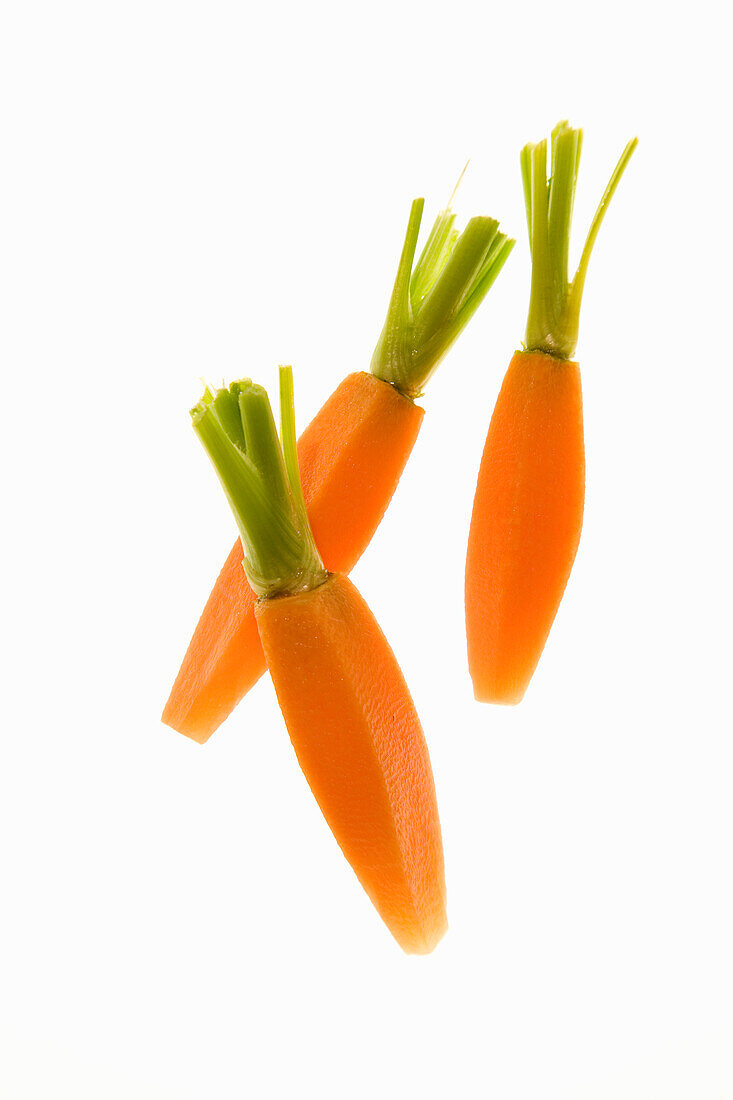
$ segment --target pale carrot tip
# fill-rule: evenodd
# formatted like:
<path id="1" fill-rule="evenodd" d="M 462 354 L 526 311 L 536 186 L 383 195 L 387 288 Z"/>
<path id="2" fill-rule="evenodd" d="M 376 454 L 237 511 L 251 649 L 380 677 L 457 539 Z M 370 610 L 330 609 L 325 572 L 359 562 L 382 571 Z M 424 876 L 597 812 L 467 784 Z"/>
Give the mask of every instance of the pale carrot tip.
<path id="1" fill-rule="evenodd" d="M 526 687 L 501 692 L 493 688 L 484 688 L 474 683 L 474 697 L 477 702 L 508 706 L 514 706 L 520 703 L 524 697 L 526 691 Z"/>
<path id="2" fill-rule="evenodd" d="M 185 724 L 174 714 L 169 712 L 167 706 L 161 716 L 161 722 L 180 734 L 184 735 L 192 741 L 202 745 L 206 743 L 214 730 L 201 731 L 201 730 L 187 728 Z"/>
<path id="3" fill-rule="evenodd" d="M 400 941 L 400 945 L 406 954 L 423 956 L 432 953 L 448 931 L 448 918 L 444 916 L 443 920 L 430 929 L 425 931 L 420 935 L 416 935 L 408 940 Z"/>

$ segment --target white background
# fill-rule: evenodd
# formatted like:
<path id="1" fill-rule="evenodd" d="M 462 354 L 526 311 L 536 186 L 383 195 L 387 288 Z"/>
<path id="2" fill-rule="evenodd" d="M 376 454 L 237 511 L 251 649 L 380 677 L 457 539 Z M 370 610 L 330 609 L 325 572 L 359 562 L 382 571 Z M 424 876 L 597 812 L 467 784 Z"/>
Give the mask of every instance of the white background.
<path id="1" fill-rule="evenodd" d="M 2 278 L 3 702 L 0 771 L 0 1095 L 11 1100 L 287 1097 L 718 1098 L 733 1097 L 733 822 L 730 675 L 730 170 L 728 42 L 716 3 L 409 4 L 85 2 L 4 4 L 0 42 Z M 455 206 L 459 215 L 494 214 L 520 242 L 484 306 L 425 392 L 425 425 L 392 507 L 354 577 L 389 637 L 411 686 L 430 745 L 444 830 L 451 930 L 431 958 L 405 958 L 392 941 L 339 853 L 299 772 L 267 677 L 203 749 L 160 724 L 158 717 L 198 614 L 235 531 L 225 502 L 187 418 L 200 381 L 250 375 L 273 388 L 279 361 L 295 364 L 297 421 L 303 427 L 346 372 L 367 367 L 385 310 L 411 198 L 424 193 L 429 224 L 469 156 L 472 162 Z M 587 131 L 576 211 L 576 252 L 616 156 L 633 133 L 641 140 L 596 245 L 580 324 L 588 467 L 586 524 L 574 572 L 540 667 L 520 708 L 475 705 L 466 669 L 462 598 L 465 546 L 477 464 L 503 371 L 524 333 L 529 272 L 518 150 L 565 116 Z"/>

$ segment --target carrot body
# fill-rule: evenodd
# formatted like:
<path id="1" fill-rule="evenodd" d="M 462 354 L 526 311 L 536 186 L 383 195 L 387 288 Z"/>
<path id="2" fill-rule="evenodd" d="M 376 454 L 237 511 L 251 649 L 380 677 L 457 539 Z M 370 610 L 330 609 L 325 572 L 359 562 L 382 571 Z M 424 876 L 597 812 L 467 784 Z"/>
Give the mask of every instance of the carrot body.
<path id="1" fill-rule="evenodd" d="M 269 670 L 298 760 L 314 795 L 338 843 L 377 910 L 403 949 L 412 953 L 429 953 L 447 929 L 442 843 L 432 772 L 422 730 L 400 668 L 374 617 L 353 584 L 345 576 L 333 575 L 319 587 L 296 595 L 257 601 L 256 616 Z"/>
<path id="2" fill-rule="evenodd" d="M 333 572 L 349 572 L 370 541 L 390 501 L 416 439 L 425 412 L 390 385 L 364 372 L 347 376 L 302 434 L 297 447 L 304 495 L 315 540 L 326 567 Z M 237 539 L 218 577 L 190 643 L 161 719 L 168 725 L 201 743 L 208 739 L 267 668 L 255 620 L 255 598 L 242 567 L 243 552 L 241 541 Z"/>
<path id="3" fill-rule="evenodd" d="M 465 596 L 469 667 L 477 700 L 509 704 L 520 702 L 539 660 L 569 577 L 579 542 L 583 519 L 585 468 L 581 384 L 578 364 L 537 352 L 517 352 L 511 361 L 492 417 L 479 472 L 468 543 Z"/>
<path id="4" fill-rule="evenodd" d="M 348 375 L 300 437 L 298 455 L 301 479 L 311 527 L 324 564 L 332 572 L 349 573 L 370 542 L 391 500 L 414 445 L 424 417 L 424 411 L 392 386 L 365 372 Z"/>

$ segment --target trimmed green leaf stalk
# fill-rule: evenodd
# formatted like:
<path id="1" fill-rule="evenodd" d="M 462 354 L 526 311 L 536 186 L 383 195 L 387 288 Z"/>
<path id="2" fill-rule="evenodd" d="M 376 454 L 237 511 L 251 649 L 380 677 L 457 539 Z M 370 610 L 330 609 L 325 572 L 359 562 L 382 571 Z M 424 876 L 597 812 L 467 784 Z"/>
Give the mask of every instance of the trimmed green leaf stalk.
<path id="1" fill-rule="evenodd" d="M 325 581 L 328 575 L 316 548 L 307 515 L 298 468 L 294 413 L 292 369 L 282 366 L 279 373 L 280 395 L 281 441 L 278 437 L 269 400 L 264 388 L 247 379 L 232 383 L 228 389 L 206 390 L 201 400 L 191 411 L 193 426 L 217 473 L 239 528 L 244 550 L 244 567 L 253 590 L 260 596 L 286 595 L 316 587 Z"/>
<path id="2" fill-rule="evenodd" d="M 475 312 L 500 272 L 515 243 L 500 232 L 498 222 L 488 217 L 473 217 L 461 234 L 454 226 L 455 218 L 449 207 L 438 215 L 418 261 L 414 263 L 424 204 L 424 199 L 413 200 L 401 257 L 384 327 L 372 357 L 371 370 L 375 376 L 393 385 L 409 398 L 419 397 L 425 384 Z"/>
<path id="3" fill-rule="evenodd" d="M 582 130 L 572 128 L 563 120 L 553 129 L 551 137 L 551 175 L 547 175 L 547 141 L 526 145 L 520 154 L 532 263 L 531 293 L 525 343 L 527 351 L 541 351 L 561 359 L 571 359 L 577 346 L 581 301 L 591 252 L 610 201 L 638 142 L 636 137 L 627 144 L 616 166 L 594 216 L 575 276 L 569 280 L 569 242 L 578 169 L 582 144 Z"/>

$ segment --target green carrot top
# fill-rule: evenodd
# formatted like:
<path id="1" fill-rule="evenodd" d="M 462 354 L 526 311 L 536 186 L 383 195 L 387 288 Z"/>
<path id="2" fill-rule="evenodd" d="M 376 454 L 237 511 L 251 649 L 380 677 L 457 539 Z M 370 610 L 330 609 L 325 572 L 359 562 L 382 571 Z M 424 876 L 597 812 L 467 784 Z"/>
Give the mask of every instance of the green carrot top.
<path id="1" fill-rule="evenodd" d="M 253 590 L 260 596 L 284 595 L 316 587 L 328 577 L 315 545 L 306 510 L 298 468 L 294 412 L 292 371 L 290 367 L 279 367 L 281 441 L 278 437 L 269 400 L 264 388 L 246 379 L 231 383 L 228 389 L 206 390 L 201 400 L 191 411 L 193 427 L 207 452 L 221 483 L 239 528 L 244 550 L 244 567 Z"/>
<path id="2" fill-rule="evenodd" d="M 547 175 L 547 141 L 526 145 L 520 154 L 532 263 L 531 293 L 525 343 L 528 351 L 539 350 L 562 359 L 571 359 L 577 344 L 581 301 L 590 255 L 608 206 L 638 141 L 635 137 L 626 146 L 615 168 L 594 216 L 574 278 L 569 278 L 569 246 L 574 200 L 582 142 L 582 130 L 572 128 L 563 120 L 553 129 L 551 137 L 551 175 Z"/>
<path id="3" fill-rule="evenodd" d="M 418 198 L 412 204 L 403 248 L 384 326 L 372 358 L 371 371 L 377 377 L 392 384 L 410 398 L 419 396 L 425 384 L 481 303 L 501 270 L 515 243 L 500 232 L 498 222 L 488 217 L 473 217 L 461 233 L 454 227 L 455 217 L 449 207 L 438 215 L 417 263 L 413 265 L 425 200 Z"/>

